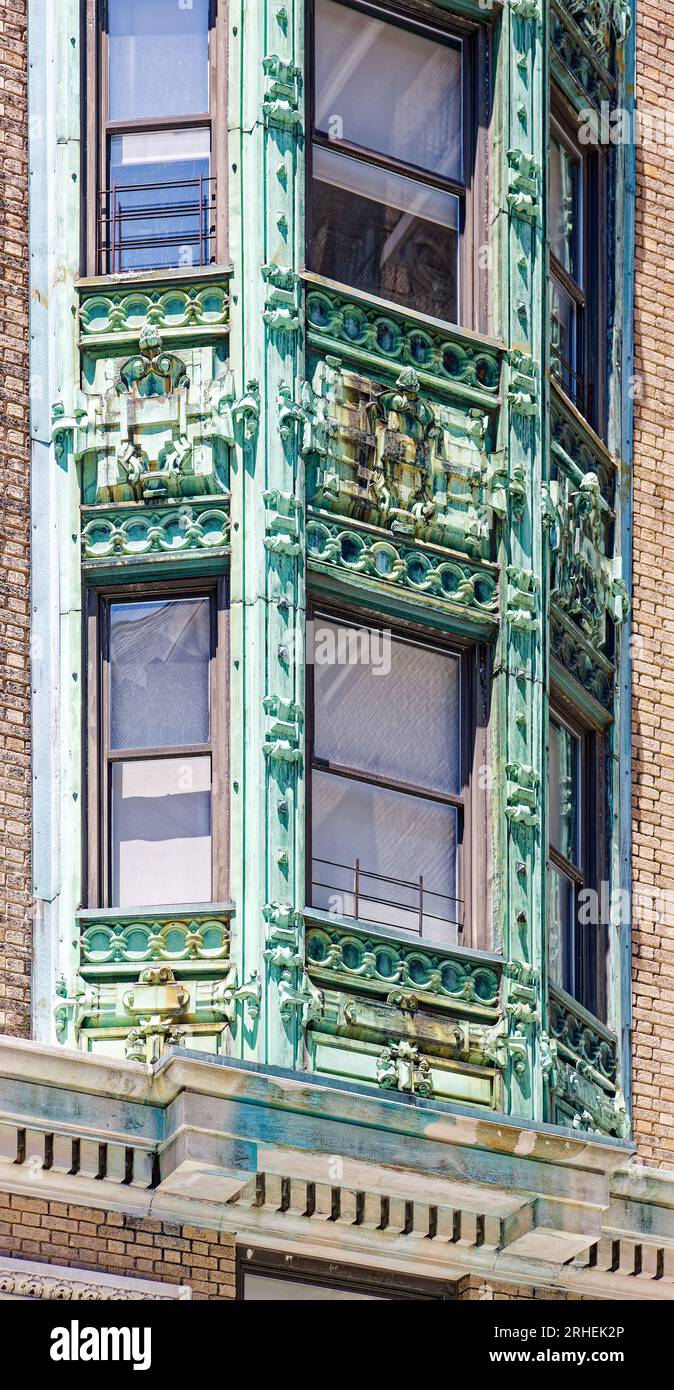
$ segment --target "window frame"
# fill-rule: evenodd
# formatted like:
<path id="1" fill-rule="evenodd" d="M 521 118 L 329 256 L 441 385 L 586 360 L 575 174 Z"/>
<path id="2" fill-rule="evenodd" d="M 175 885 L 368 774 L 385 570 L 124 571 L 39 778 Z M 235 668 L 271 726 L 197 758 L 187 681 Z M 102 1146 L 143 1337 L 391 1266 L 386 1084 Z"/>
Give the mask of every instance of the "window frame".
<path id="1" fill-rule="evenodd" d="M 315 144 L 402 176 L 425 187 L 436 188 L 459 198 L 457 294 L 459 299 L 456 326 L 477 332 L 487 330 L 489 285 L 485 284 L 486 276 L 478 267 L 475 251 L 487 235 L 489 93 L 491 89 L 489 27 L 438 11 L 432 18 L 400 0 L 335 0 L 347 8 L 446 44 L 459 40 L 462 48 L 463 179 L 461 183 L 347 141 L 332 140 L 317 131 L 315 121 L 315 0 L 306 0 L 305 25 L 307 65 L 306 99 L 305 208 L 305 271 L 318 275 L 314 268 L 312 249 L 314 218 L 313 175 L 313 149 Z M 426 313 L 412 304 L 401 304 L 376 293 L 400 312 Z M 374 293 L 359 286 L 343 284 L 344 289 L 366 294 Z"/>
<path id="2" fill-rule="evenodd" d="M 347 626 L 390 631 L 393 639 L 420 645 L 460 661 L 460 794 L 442 793 L 361 770 L 337 766 L 315 756 L 315 689 L 313 661 L 306 662 L 307 741 L 305 895 L 308 913 L 322 910 L 313 906 L 313 841 L 312 786 L 314 771 L 325 772 L 457 809 L 457 901 L 463 904 L 463 921 L 457 923 L 458 948 L 491 949 L 488 927 L 487 898 L 488 823 L 486 787 L 480 785 L 479 768 L 487 763 L 489 667 L 485 646 L 446 633 L 430 631 L 396 617 L 389 621 L 380 613 L 318 596 L 309 596 L 306 616 L 313 624 L 319 619 Z M 372 932 L 418 942 L 421 948 L 430 943 L 422 934 L 400 927 L 353 917 L 354 923 Z M 444 943 L 433 941 L 433 948 L 444 949 Z M 455 944 L 447 941 L 446 950 L 456 949 Z"/>
<path id="3" fill-rule="evenodd" d="M 563 392 L 601 438 L 605 430 L 605 403 L 607 276 L 608 250 L 606 229 L 607 221 L 608 169 L 605 155 L 593 145 L 582 146 L 574 133 L 577 115 L 555 88 L 551 94 L 550 115 L 550 136 L 558 140 L 581 164 L 581 231 L 579 246 L 582 268 L 582 283 L 578 282 L 560 263 L 549 245 L 550 289 L 555 281 L 576 305 L 575 342 L 576 367 L 563 363 L 574 379 L 574 389 L 570 392 L 561 376 L 552 369 L 552 374 Z M 550 298 L 549 329 L 552 322 L 552 306 Z"/>
<path id="4" fill-rule="evenodd" d="M 87 686 L 85 707 L 86 727 L 83 743 L 87 813 L 83 881 L 87 886 L 87 907 L 129 912 L 133 907 L 118 908 L 112 902 L 111 855 L 111 766 L 116 762 L 177 757 L 209 756 L 211 760 L 211 903 L 227 901 L 229 872 L 229 679 L 228 662 L 229 640 L 229 609 L 227 585 L 224 575 L 214 580 L 193 578 L 175 581 L 154 581 L 89 587 L 86 592 L 86 658 Z M 111 749 L 109 733 L 110 702 L 109 615 L 113 603 L 163 600 L 201 596 L 209 599 L 211 623 L 211 649 L 209 667 L 209 740 L 205 745 L 156 747 L 144 749 Z M 141 909 L 147 911 L 158 905 L 150 904 Z"/>
<path id="5" fill-rule="evenodd" d="M 114 135 L 180 129 L 206 129 L 210 131 L 211 154 L 211 176 L 215 181 L 215 205 L 214 266 L 221 267 L 227 260 L 227 69 L 226 0 L 209 0 L 209 111 L 191 115 L 109 121 L 108 116 L 108 11 L 110 0 L 86 0 L 86 97 L 83 106 L 83 138 L 86 151 L 86 215 L 83 228 L 82 260 L 88 274 L 96 277 L 129 276 L 138 281 L 141 276 L 183 273 L 202 274 L 211 268 L 211 263 L 189 266 L 117 271 L 107 263 L 109 254 L 99 249 L 100 195 L 107 185 L 109 139 Z"/>
<path id="6" fill-rule="evenodd" d="M 549 770 L 550 725 L 554 723 L 566 729 L 579 741 L 581 772 L 578 782 L 578 830 L 580 850 L 576 865 L 551 844 L 548 818 L 547 863 L 566 876 L 574 886 L 573 965 L 574 987 L 572 992 L 560 981 L 549 980 L 553 987 L 559 989 L 600 1020 L 606 1022 L 608 988 L 606 964 L 608 945 L 607 923 L 599 922 L 595 925 L 579 923 L 578 896 L 584 890 L 596 891 L 600 908 L 602 904 L 600 893 L 601 880 L 606 877 L 606 834 L 605 811 L 607 763 L 604 732 L 590 723 L 554 691 L 549 700 L 547 746 L 547 766 Z M 548 931 L 548 918 L 546 912 L 546 935 Z M 549 969 L 549 940 L 547 957 Z"/>
<path id="7" fill-rule="evenodd" d="M 458 1287 L 455 1281 L 425 1277 L 331 1260 L 248 1246 L 237 1249 L 236 1272 L 236 1301 L 245 1301 L 245 1279 L 247 1273 L 276 1280 L 328 1288 L 333 1290 L 376 1295 L 383 1299 L 399 1300 L 452 1301 L 458 1300 Z"/>

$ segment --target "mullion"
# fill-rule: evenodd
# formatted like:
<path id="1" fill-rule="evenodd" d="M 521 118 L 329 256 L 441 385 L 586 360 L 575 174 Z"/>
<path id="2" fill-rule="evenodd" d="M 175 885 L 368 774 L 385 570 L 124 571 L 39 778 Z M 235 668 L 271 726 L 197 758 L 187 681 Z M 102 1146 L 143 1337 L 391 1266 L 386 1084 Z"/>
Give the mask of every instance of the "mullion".
<path id="1" fill-rule="evenodd" d="M 314 144 L 368 164 L 372 164 L 399 175 L 423 186 L 431 186 L 459 198 L 465 197 L 466 183 L 446 178 L 420 166 L 409 164 L 394 157 L 345 140 L 334 139 L 315 129 L 314 136 Z"/>
<path id="2" fill-rule="evenodd" d="M 201 112 L 194 115 L 121 119 L 107 121 L 105 125 L 106 134 L 108 137 L 118 134 L 150 133 L 197 127 L 201 129 L 210 127 L 211 121 L 209 112 Z"/>
<path id="3" fill-rule="evenodd" d="M 577 867 L 553 846 L 549 845 L 549 855 L 551 863 L 571 880 L 577 888 L 582 888 L 585 884 L 585 877 L 581 870 Z"/>
<path id="4" fill-rule="evenodd" d="M 109 762 L 119 762 L 169 758 L 192 757 L 206 756 L 212 754 L 212 746 L 210 742 L 206 744 L 187 745 L 178 747 L 172 746 L 163 747 L 159 746 L 153 746 L 146 749 L 142 747 L 126 749 L 108 749 L 106 756 Z"/>
<path id="5" fill-rule="evenodd" d="M 464 801 L 462 796 L 451 793 L 444 793 L 422 787 L 415 784 L 399 782 L 362 769 L 357 769 L 321 759 L 314 754 L 312 760 L 312 768 L 317 771 L 331 774 L 351 780 L 356 780 L 394 792 L 404 794 L 450 806 L 459 809 L 463 809 Z"/>

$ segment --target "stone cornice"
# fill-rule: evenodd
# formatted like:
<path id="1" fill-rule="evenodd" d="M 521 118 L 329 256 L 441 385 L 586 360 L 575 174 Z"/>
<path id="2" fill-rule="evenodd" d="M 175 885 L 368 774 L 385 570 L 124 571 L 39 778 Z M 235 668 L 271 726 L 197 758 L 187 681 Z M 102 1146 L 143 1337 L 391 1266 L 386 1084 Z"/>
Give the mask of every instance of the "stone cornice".
<path id="1" fill-rule="evenodd" d="M 445 1277 L 468 1272 L 611 1297 L 670 1297 L 674 1269 L 674 1175 L 633 1169 L 629 1145 L 428 1101 L 383 1098 L 358 1085 L 334 1084 L 293 1073 L 204 1059 L 195 1053 L 173 1051 L 154 1068 L 1 1038 L 0 1189 L 193 1224 L 291 1248 L 296 1241 L 312 1251 Z"/>

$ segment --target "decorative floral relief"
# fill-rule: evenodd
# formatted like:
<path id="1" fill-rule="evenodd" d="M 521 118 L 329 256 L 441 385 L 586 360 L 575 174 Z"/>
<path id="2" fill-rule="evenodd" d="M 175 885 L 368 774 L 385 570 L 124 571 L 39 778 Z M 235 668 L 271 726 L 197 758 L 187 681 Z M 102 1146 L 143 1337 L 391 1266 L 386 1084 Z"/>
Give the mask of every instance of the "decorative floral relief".
<path id="1" fill-rule="evenodd" d="M 457 394 L 464 393 L 467 405 L 471 403 L 471 397 L 479 397 L 485 404 L 496 403 L 500 379 L 500 355 L 497 349 L 486 344 L 468 342 L 462 338 L 397 314 L 325 289 L 309 289 L 306 298 L 307 329 L 310 341 L 330 351 L 342 349 L 342 356 L 360 359 L 364 353 L 376 355 L 385 363 L 411 367 L 428 377 L 435 377 L 439 388 L 456 388 Z"/>
<path id="2" fill-rule="evenodd" d="M 349 527 L 310 514 L 306 525 L 306 540 L 308 561 L 361 575 L 454 605 L 486 615 L 493 615 L 497 607 L 497 588 L 495 571 L 488 569 L 473 569 L 456 559 L 445 559 L 440 551 L 406 546 L 396 539 L 366 528 Z"/>

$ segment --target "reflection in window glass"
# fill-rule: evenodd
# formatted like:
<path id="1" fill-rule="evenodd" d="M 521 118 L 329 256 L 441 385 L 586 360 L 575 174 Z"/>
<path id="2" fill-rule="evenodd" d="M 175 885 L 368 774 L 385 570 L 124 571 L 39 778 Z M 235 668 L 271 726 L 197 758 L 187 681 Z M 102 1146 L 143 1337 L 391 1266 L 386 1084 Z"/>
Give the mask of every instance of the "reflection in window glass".
<path id="1" fill-rule="evenodd" d="M 551 277 L 550 288 L 551 295 L 550 328 L 551 366 L 570 396 L 575 399 L 577 388 L 577 377 L 581 368 L 577 358 L 577 326 L 578 308 L 573 298 L 555 279 Z"/>
<path id="2" fill-rule="evenodd" d="M 580 866 L 580 809 L 579 802 L 580 780 L 580 738 L 561 724 L 551 721 L 549 732 L 549 791 L 550 843 L 561 854 L 574 865 Z"/>
<path id="3" fill-rule="evenodd" d="M 548 872 L 548 897 L 547 924 L 549 969 L 551 982 L 566 990 L 573 997 L 576 992 L 575 963 L 576 889 L 573 881 L 552 863 Z"/>
<path id="4" fill-rule="evenodd" d="M 110 612 L 110 743 L 112 748 L 185 747 L 209 742 L 209 724 L 210 605 L 207 598 L 189 598 L 112 604 Z"/>
<path id="5" fill-rule="evenodd" d="M 453 321 L 458 319 L 458 265 L 459 199 L 454 195 L 318 146 L 314 148 L 312 268 L 320 274 L 398 303 L 413 305 L 419 312 Z"/>
<path id="6" fill-rule="evenodd" d="M 316 45 L 316 127 L 322 134 L 368 149 L 447 178 L 463 179 L 462 66 L 460 42 L 448 44 L 329 0 L 315 0 Z"/>
<path id="7" fill-rule="evenodd" d="M 211 901 L 211 766 L 209 757 L 175 757 L 114 763 L 111 770 L 112 818 L 112 906 L 120 908 L 206 902 Z"/>
<path id="8" fill-rule="evenodd" d="M 553 254 L 564 269 L 579 285 L 583 285 L 582 248 L 582 164 L 580 158 L 573 154 L 561 140 L 553 136 L 550 145 L 550 244 Z"/>
<path id="9" fill-rule="evenodd" d="M 309 266 L 319 274 L 437 318 L 458 322 L 462 307 L 459 298 L 459 244 L 464 221 L 464 40 L 395 23 L 334 0 L 315 0 L 314 129 Z"/>
<path id="10" fill-rule="evenodd" d="M 209 0 L 190 0 L 190 4 L 169 3 L 165 0 L 107 0 L 108 34 L 109 120 L 129 120 L 207 113 L 209 106 L 208 49 Z"/>

